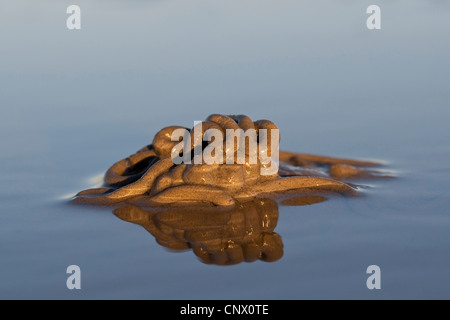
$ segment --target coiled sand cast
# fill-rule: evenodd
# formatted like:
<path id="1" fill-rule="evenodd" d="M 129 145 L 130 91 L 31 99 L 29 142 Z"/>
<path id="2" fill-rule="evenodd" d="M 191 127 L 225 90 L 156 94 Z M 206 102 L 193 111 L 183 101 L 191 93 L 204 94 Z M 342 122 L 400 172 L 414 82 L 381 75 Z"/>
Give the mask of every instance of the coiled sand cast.
<path id="1" fill-rule="evenodd" d="M 226 137 L 227 129 L 255 130 L 254 143 L 259 147 L 263 142 L 267 147 L 266 157 L 271 158 L 278 151 L 279 163 L 276 171 L 270 174 L 261 174 L 262 170 L 269 165 L 266 161 L 261 161 L 259 152 L 256 163 L 249 161 L 249 146 L 245 151 L 245 161 L 241 163 L 226 164 L 225 154 L 237 156 L 237 148 L 231 150 L 223 138 L 224 157 L 222 163 L 204 163 L 206 161 L 175 164 L 172 158 L 174 147 L 180 144 L 179 140 L 172 141 L 172 134 L 178 129 L 187 129 L 182 127 L 174 126 L 164 128 L 155 135 L 152 143 L 128 157 L 113 164 L 106 172 L 103 187 L 83 191 L 77 194 L 73 200 L 79 203 L 108 205 L 122 203 L 135 204 L 141 207 L 198 206 L 234 207 L 238 203 L 260 198 L 283 199 L 305 195 L 334 193 L 354 195 L 358 194 L 358 188 L 347 181 L 354 178 L 381 176 L 380 172 L 368 169 L 369 167 L 378 166 L 378 162 L 343 159 L 282 151 L 271 150 L 271 130 L 279 130 L 273 122 L 266 120 L 252 121 L 249 117 L 242 115 L 237 116 L 213 114 L 187 132 L 191 141 L 191 150 L 179 150 L 180 154 L 199 148 L 203 151 L 212 143 L 218 142 L 206 136 L 209 129 L 216 129 Z M 263 138 L 262 129 L 267 133 Z M 194 135 L 194 130 L 198 130 L 199 134 Z"/>

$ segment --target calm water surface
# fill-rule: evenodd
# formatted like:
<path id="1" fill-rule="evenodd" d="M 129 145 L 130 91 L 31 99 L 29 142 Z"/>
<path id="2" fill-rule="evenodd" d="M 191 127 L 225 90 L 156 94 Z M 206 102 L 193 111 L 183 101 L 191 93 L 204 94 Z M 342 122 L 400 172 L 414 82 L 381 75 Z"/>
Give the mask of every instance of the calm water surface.
<path id="1" fill-rule="evenodd" d="M 365 27 L 367 1 L 178 1 L 77 1 L 82 10 L 82 31 L 68 31 L 65 25 L 67 1 L 42 1 L 37 5 L 22 0 L 2 3 L 0 14 L 0 222 L 0 299 L 305 299 L 413 299 L 450 298 L 450 184 L 450 92 L 449 88 L 450 60 L 450 4 L 439 1 L 381 1 L 382 30 L 370 31 Z M 398 178 L 390 180 L 367 181 L 363 198 L 338 198 L 304 207 L 280 206 L 276 230 L 285 246 L 283 256 L 275 262 L 258 261 L 230 266 L 207 265 L 199 261 L 192 251 L 176 252 L 166 250 L 143 227 L 119 219 L 110 209 L 87 208 L 68 204 L 69 195 L 95 185 L 95 181 L 110 165 L 151 142 L 152 137 L 161 127 L 177 124 L 191 127 L 194 120 L 202 120 L 211 113 L 247 114 L 254 119 L 271 119 L 281 128 L 281 149 L 335 156 L 383 160 Z M 66 266 L 78 264 L 82 272 L 82 290 L 66 289 Z M 368 290 L 366 268 L 374 264 L 381 267 L 382 290 Z"/>

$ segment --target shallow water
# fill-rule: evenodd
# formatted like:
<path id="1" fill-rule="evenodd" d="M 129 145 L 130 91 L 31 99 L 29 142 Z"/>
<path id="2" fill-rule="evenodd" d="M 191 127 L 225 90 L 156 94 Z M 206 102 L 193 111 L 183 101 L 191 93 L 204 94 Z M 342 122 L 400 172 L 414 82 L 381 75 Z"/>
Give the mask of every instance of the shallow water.
<path id="1" fill-rule="evenodd" d="M 382 4 L 382 30 L 370 31 L 365 27 L 367 1 L 148 1 L 77 1 L 82 10 L 82 30 L 69 32 L 65 26 L 67 2 L 46 1 L 34 4 L 19 0 L 2 5 L 0 13 L 0 136 L 0 258 L 0 298 L 5 299 L 99 299 L 411 299 L 450 298 L 448 271 L 450 267 L 450 171 L 449 44 L 450 4 L 437 1 L 400 1 Z M 381 160 L 398 175 L 396 179 L 367 181 L 363 198 L 336 198 L 308 206 L 294 207 L 280 206 L 276 230 L 285 244 L 283 258 L 271 263 L 259 261 L 224 267 L 204 264 L 190 251 L 179 253 L 166 251 L 144 228 L 118 219 L 110 210 L 69 205 L 69 195 L 95 185 L 95 179 L 114 162 L 147 145 L 161 127 L 176 124 L 192 127 L 194 120 L 201 120 L 211 113 L 247 114 L 254 119 L 271 119 L 281 128 L 281 149 L 343 157 Z M 75 263 L 82 270 L 82 290 L 66 289 L 66 268 Z M 381 290 L 368 290 L 366 268 L 375 264 L 381 267 Z"/>

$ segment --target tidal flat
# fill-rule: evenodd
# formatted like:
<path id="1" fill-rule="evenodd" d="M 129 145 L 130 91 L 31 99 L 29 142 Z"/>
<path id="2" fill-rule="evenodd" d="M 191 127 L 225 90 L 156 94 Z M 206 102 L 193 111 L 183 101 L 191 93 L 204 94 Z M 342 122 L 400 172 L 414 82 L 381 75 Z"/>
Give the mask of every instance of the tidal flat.
<path id="1" fill-rule="evenodd" d="M 49 0 L 31 3 L 21 0 L 4 3 L 0 12 L 0 138 L 0 299 L 449 299 L 450 198 L 449 55 L 450 4 L 441 2 L 405 1 L 381 4 L 381 30 L 369 30 L 366 25 L 368 2 L 318 1 L 170 1 L 76 1 L 81 9 L 81 30 L 68 30 L 66 6 Z M 189 127 L 213 114 L 245 114 L 254 119 L 271 119 L 281 130 L 281 150 L 381 162 L 386 173 L 394 173 L 396 178 L 364 181 L 360 197 L 309 198 L 277 205 L 268 202 L 249 205 L 249 210 L 218 214 L 213 218 L 205 212 L 156 214 L 159 220 L 138 220 L 150 216 L 130 207 L 117 212 L 109 208 L 72 205 L 71 200 L 77 192 L 100 185 L 104 174 L 112 164 L 151 143 L 155 134 L 164 126 L 174 124 Z M 249 259 L 230 265 L 216 265 L 194 246 L 204 240 L 191 224 L 205 223 L 200 233 L 209 235 L 207 245 L 213 246 L 226 235 L 267 233 L 267 259 Z M 77 264 L 81 271 L 81 289 L 67 289 L 67 267 Z M 369 265 L 380 266 L 382 288 L 370 290 L 367 285 Z M 266 229 L 248 228 L 265 222 Z M 249 258 L 254 247 L 248 246 Z"/>

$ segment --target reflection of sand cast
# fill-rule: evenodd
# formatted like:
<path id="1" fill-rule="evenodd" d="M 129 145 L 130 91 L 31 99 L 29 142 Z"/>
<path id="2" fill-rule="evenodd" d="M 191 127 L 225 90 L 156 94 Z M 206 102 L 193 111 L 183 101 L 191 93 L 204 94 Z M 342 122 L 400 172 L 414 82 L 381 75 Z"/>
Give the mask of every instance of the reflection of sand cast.
<path id="1" fill-rule="evenodd" d="M 192 248 L 193 252 L 205 263 L 209 264 L 228 265 L 259 260 L 270 262 L 280 259 L 283 254 L 283 244 L 280 236 L 274 230 L 278 220 L 278 206 L 275 201 L 268 199 L 260 199 L 249 202 L 237 203 L 235 208 L 229 209 L 216 207 L 180 208 L 173 208 L 161 210 L 145 210 L 136 206 L 127 206 L 115 210 L 114 214 L 123 220 L 141 225 L 155 237 L 157 242 L 167 248 L 174 250 L 185 250 Z"/>
<path id="2" fill-rule="evenodd" d="M 372 162 L 342 159 L 279 151 L 279 170 L 270 175 L 261 175 L 261 170 L 265 165 L 259 159 L 255 165 L 249 162 L 242 164 L 174 164 L 171 157 L 173 149 L 180 143 L 172 140 L 172 133 L 181 127 L 167 127 L 158 132 L 155 136 L 153 143 L 127 158 L 116 163 L 105 173 L 105 187 L 80 192 L 74 200 L 78 202 L 108 204 L 125 202 L 148 206 L 182 205 L 181 206 L 204 204 L 234 207 L 237 201 L 244 201 L 256 197 L 270 197 L 290 191 L 299 194 L 314 192 L 329 192 L 355 194 L 356 190 L 353 186 L 343 181 L 351 178 L 373 176 L 379 173 L 363 168 L 378 165 Z M 252 121 L 249 117 L 241 115 L 237 116 L 212 115 L 198 125 L 201 133 L 213 128 L 223 132 L 227 130 L 246 130 L 251 129 L 258 133 L 262 131 L 279 130 L 275 124 L 267 120 Z M 207 148 L 212 143 L 222 143 L 222 141 L 210 141 L 200 134 L 203 148 Z M 256 135 L 251 139 L 255 139 L 258 145 L 264 138 Z M 271 144 L 266 141 L 267 153 L 272 153 Z M 271 131 L 265 137 L 271 137 Z M 230 150 L 237 155 L 237 150 Z"/>

